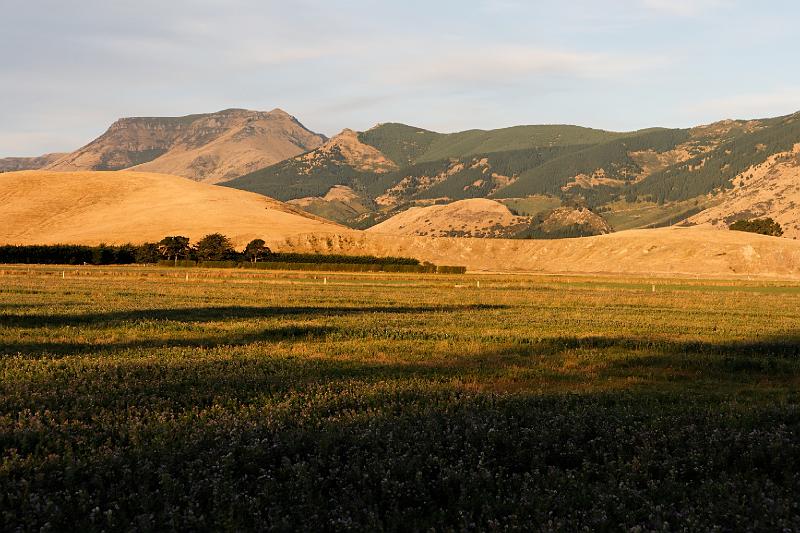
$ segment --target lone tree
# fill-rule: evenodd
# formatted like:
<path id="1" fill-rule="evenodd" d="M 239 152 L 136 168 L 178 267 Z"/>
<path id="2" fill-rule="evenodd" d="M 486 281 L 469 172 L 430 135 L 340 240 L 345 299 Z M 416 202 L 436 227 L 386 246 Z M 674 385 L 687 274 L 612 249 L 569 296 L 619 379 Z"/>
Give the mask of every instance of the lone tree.
<path id="1" fill-rule="evenodd" d="M 245 257 L 255 264 L 260 258 L 271 255 L 271 250 L 265 245 L 265 241 L 261 239 L 254 239 L 248 243 L 244 251 Z"/>
<path id="2" fill-rule="evenodd" d="M 158 249 L 160 254 L 168 259 L 175 257 L 174 258 L 176 265 L 179 257 L 186 257 L 190 249 L 188 237 L 180 236 L 167 236 L 158 243 Z"/>
<path id="3" fill-rule="evenodd" d="M 195 252 L 199 260 L 204 261 L 220 261 L 228 259 L 235 254 L 232 243 L 225 235 L 218 233 L 214 233 L 205 236 L 196 244 Z"/>
<path id="4" fill-rule="evenodd" d="M 779 237 L 783 235 L 783 230 L 779 223 L 768 217 L 769 218 L 746 220 L 739 220 L 730 225 L 729 230 L 751 232 L 771 236 Z"/>

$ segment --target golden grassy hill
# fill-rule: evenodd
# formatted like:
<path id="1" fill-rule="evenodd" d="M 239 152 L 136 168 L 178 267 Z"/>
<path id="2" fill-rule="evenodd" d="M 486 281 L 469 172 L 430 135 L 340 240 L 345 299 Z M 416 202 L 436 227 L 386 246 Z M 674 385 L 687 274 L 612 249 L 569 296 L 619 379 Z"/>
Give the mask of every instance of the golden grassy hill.
<path id="1" fill-rule="evenodd" d="M 474 271 L 563 273 L 602 273 L 712 277 L 730 277 L 747 276 L 789 279 L 800 279 L 800 242 L 749 233 L 698 228 L 663 228 L 644 230 L 634 230 L 582 238 L 550 240 L 495 239 L 401 236 L 364 232 L 338 236 L 297 235 L 289 238 L 280 249 L 300 251 L 407 256 L 439 264 L 463 265 Z"/>
<path id="2" fill-rule="evenodd" d="M 368 232 L 398 235 L 436 236 L 435 237 L 449 236 L 492 237 L 504 235 L 520 230 L 529 224 L 529 218 L 516 216 L 502 203 L 490 199 L 476 198 L 453 202 L 448 204 L 409 208 L 370 228 Z"/>
<path id="3" fill-rule="evenodd" d="M 167 235 L 182 234 L 196 240 L 206 234 L 219 231 L 229 236 L 239 248 L 254 238 L 263 238 L 274 250 L 412 257 L 440 264 L 463 265 L 474 271 L 569 273 L 608 273 L 713 277 L 758 276 L 774 278 L 800 278 L 800 241 L 768 237 L 748 233 L 698 228 L 669 228 L 628 231 L 593 237 L 553 240 L 490 239 L 388 235 L 377 232 L 358 232 L 315 217 L 288 205 L 257 194 L 197 182 L 174 176 L 126 171 L 65 173 L 45 171 L 25 171 L 0 174 L 0 243 L 23 244 L 69 243 L 86 244 L 156 241 Z"/>
<path id="4" fill-rule="evenodd" d="M 253 193 L 206 184 L 175 176 L 127 171 L 105 172 L 78 172 L 25 171 L 0 174 L 0 243 L 21 244 L 71 243 L 78 244 L 117 243 L 156 241 L 168 235 L 184 235 L 196 240 L 209 233 L 220 232 L 229 236 L 238 247 L 256 238 L 274 241 L 299 233 L 348 233 L 346 228 L 312 216 L 281 202 Z"/>

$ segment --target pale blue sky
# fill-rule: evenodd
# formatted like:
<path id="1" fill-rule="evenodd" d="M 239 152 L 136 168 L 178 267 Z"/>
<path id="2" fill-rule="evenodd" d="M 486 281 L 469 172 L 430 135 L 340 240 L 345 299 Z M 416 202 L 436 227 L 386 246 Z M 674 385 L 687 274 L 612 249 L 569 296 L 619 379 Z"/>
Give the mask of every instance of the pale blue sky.
<path id="1" fill-rule="evenodd" d="M 100 134 L 120 116 L 172 116 L 238 107 L 267 110 L 281 106 L 310 128 L 331 136 L 345 127 L 364 130 L 379 122 L 398 121 L 440 131 L 545 123 L 569 123 L 624 131 L 651 126 L 688 126 L 728 117 L 745 118 L 786 114 L 800 110 L 800 71 L 798 67 L 800 3 L 788 0 L 582 0 L 568 1 L 475 0 L 379 1 L 335 0 L 265 1 L 251 0 L 0 0 L 0 157 L 72 150 Z"/>

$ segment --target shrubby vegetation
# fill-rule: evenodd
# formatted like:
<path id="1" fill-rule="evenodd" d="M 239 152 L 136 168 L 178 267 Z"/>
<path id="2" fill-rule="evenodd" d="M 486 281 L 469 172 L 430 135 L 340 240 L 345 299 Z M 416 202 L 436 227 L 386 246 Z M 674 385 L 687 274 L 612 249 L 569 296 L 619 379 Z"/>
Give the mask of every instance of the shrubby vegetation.
<path id="1" fill-rule="evenodd" d="M 767 217 L 762 219 L 740 220 L 735 222 L 729 226 L 730 230 L 750 232 L 770 236 L 779 237 L 783 235 L 783 230 L 779 223 L 775 222 L 772 218 Z"/>
<path id="2" fill-rule="evenodd" d="M 526 196 L 536 194 L 562 195 L 561 186 L 578 173 L 589 174 L 602 167 L 610 176 L 624 179 L 641 170 L 628 155 L 629 151 L 649 150 L 664 151 L 689 138 L 688 130 L 656 129 L 630 133 L 617 133 L 572 126 L 522 126 L 489 131 L 473 130 L 451 134 L 442 134 L 398 124 L 385 124 L 360 134 L 360 140 L 377 148 L 401 167 L 398 171 L 382 174 L 365 173 L 347 165 L 343 156 L 333 151 L 322 164 L 311 166 L 300 160 L 288 160 L 225 183 L 232 187 L 256 192 L 284 200 L 309 196 L 323 196 L 333 185 L 346 185 L 373 199 L 407 177 L 417 179 L 442 173 L 455 164 L 463 164 L 465 168 L 448 176 L 447 180 L 415 195 L 413 189 L 408 197 L 425 198 L 448 197 L 454 199 L 484 197 L 494 189 L 494 183 L 486 179 L 492 172 L 505 176 L 520 176 L 520 181 L 500 192 L 501 197 Z M 474 162 L 484 158 L 488 159 L 490 173 L 483 167 L 470 168 Z M 470 186 L 481 178 L 486 183 L 481 187 Z"/>
<path id="3" fill-rule="evenodd" d="M 390 264 L 401 265 L 419 265 L 420 261 L 414 258 L 392 257 L 380 257 L 365 255 L 360 256 L 354 255 L 326 254 L 287 253 L 273 253 L 269 255 L 269 262 L 306 263 L 327 263 L 350 264 L 381 264 L 386 265 Z"/>
<path id="4" fill-rule="evenodd" d="M 386 123 L 359 134 L 360 141 L 376 148 L 401 167 L 414 164 L 428 149 L 433 141 L 442 136 L 442 134 L 398 123 Z"/>

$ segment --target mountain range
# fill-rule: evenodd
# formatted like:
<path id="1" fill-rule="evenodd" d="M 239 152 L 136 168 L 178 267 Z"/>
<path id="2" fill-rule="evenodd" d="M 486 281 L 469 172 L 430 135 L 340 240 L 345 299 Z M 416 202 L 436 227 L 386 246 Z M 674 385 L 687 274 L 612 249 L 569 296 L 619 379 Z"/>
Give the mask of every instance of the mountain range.
<path id="1" fill-rule="evenodd" d="M 57 171 L 117 170 L 124 169 L 171 174 L 272 197 L 319 216 L 360 230 L 375 226 L 410 235 L 556 238 L 680 224 L 724 227 L 741 218 L 772 216 L 784 226 L 784 235 L 795 239 L 800 233 L 800 113 L 758 120 L 728 120 L 687 129 L 652 128 L 630 132 L 614 132 L 568 125 L 519 126 L 501 129 L 440 133 L 398 123 L 381 124 L 361 133 L 347 129 L 330 139 L 306 129 L 296 118 L 278 109 L 268 112 L 231 109 L 214 113 L 174 118 L 125 118 L 114 123 L 103 135 L 73 153 L 0 160 L 0 171 L 36 168 Z"/>

